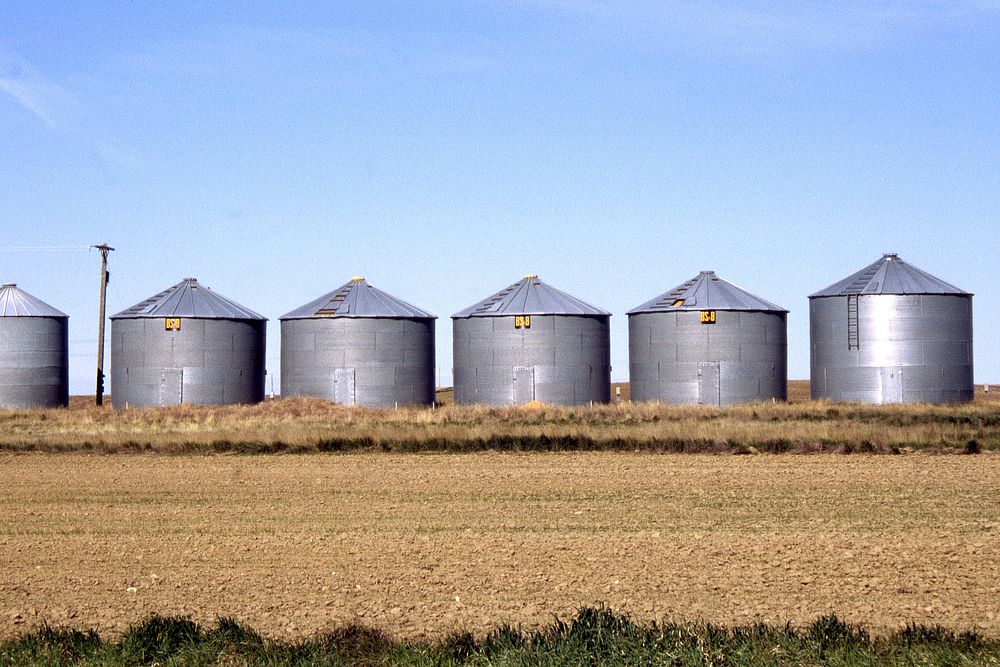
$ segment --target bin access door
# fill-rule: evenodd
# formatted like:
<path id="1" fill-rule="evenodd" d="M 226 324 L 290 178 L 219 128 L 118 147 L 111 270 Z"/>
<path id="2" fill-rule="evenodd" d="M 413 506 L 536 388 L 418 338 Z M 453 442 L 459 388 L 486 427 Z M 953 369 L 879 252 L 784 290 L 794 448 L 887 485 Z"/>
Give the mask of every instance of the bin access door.
<path id="1" fill-rule="evenodd" d="M 882 396 L 882 403 L 901 403 L 903 399 L 902 368 L 898 367 L 886 367 L 880 369 L 880 373 Z"/>
<path id="2" fill-rule="evenodd" d="M 701 405 L 709 405 L 716 406 L 720 405 L 720 362 L 699 362 L 698 367 L 698 403 Z"/>
<path id="3" fill-rule="evenodd" d="M 334 371 L 334 390 L 335 402 L 339 404 L 350 405 L 355 405 L 356 401 L 355 386 L 355 369 L 351 368 L 347 369 L 339 368 Z"/>
<path id="4" fill-rule="evenodd" d="M 182 382 L 183 374 L 181 369 L 177 368 L 169 368 L 161 370 L 160 384 L 159 389 L 159 405 L 176 405 L 182 403 L 183 396 L 182 389 Z"/>
<path id="5" fill-rule="evenodd" d="M 534 375 L 534 367 L 514 367 L 513 372 L 513 401 L 514 405 L 520 405 L 531 402 L 535 399 Z"/>

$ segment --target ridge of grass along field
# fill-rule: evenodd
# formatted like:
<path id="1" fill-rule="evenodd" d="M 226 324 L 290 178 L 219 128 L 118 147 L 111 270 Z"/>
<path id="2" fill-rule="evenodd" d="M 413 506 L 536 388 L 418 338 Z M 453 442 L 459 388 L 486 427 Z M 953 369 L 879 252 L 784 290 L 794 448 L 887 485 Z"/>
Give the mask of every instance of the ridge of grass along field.
<path id="1" fill-rule="evenodd" d="M 394 451 L 479 451 L 632 450 L 686 452 L 843 452 L 896 453 L 912 450 L 973 453 L 1000 450 L 1000 403 L 985 402 L 957 405 L 868 405 L 819 402 L 751 404 L 722 408 L 644 404 L 599 405 L 584 407 L 497 408 L 480 406 L 449 406 L 442 408 L 363 409 L 340 406 L 318 399 L 297 398 L 246 406 L 181 406 L 121 410 L 78 405 L 67 410 L 0 410 L 0 450 L 18 452 L 94 451 L 104 453 L 151 451 L 167 453 L 216 452 L 263 453 L 341 451 L 363 449 Z"/>
<path id="2" fill-rule="evenodd" d="M 969 633 L 958 634 L 936 627 L 911 626 L 886 637 L 873 637 L 863 628 L 844 623 L 834 616 L 821 617 L 807 627 L 755 625 L 728 628 L 709 624 L 638 623 L 604 609 L 584 608 L 569 623 L 557 619 L 548 627 L 532 634 L 504 625 L 479 640 L 469 634 L 455 634 L 435 642 L 397 641 L 364 626 L 347 626 L 297 644 L 272 641 L 230 619 L 219 619 L 215 628 L 204 628 L 185 618 L 152 617 L 130 629 L 119 641 L 105 641 L 95 633 L 44 628 L 15 640 L 0 644 L 0 663 L 14 665 L 249 664 L 288 665 L 347 665 L 370 664 L 407 665 L 554 665 L 717 665 L 734 667 L 768 665 L 1000 665 L 1000 643 Z"/>

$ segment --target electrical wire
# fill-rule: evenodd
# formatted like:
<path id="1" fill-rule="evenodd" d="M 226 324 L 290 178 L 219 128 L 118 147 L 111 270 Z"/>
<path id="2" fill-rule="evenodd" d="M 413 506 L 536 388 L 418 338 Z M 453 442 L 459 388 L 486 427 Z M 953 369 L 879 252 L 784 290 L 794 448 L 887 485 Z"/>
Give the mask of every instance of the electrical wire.
<path id="1" fill-rule="evenodd" d="M 89 250 L 91 246 L 0 246 L 0 252 L 72 252 Z"/>

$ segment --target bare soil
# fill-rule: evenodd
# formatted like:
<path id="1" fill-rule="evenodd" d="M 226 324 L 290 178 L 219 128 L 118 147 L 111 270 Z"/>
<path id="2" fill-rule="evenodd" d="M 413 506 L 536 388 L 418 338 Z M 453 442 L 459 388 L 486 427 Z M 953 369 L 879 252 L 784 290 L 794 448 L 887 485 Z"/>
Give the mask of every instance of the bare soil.
<path id="1" fill-rule="evenodd" d="M 1000 456 L 715 456 L 612 453 L 461 455 L 362 454 L 294 456 L 0 455 L 0 636 L 17 635 L 42 622 L 116 633 L 151 613 L 188 615 L 204 623 L 228 615 L 276 637 L 295 638 L 356 621 L 405 637 L 435 636 L 454 630 L 486 631 L 503 622 L 532 627 L 570 616 L 580 606 L 602 603 L 640 619 L 705 620 L 722 623 L 809 621 L 829 612 L 888 631 L 911 621 L 1000 635 Z"/>

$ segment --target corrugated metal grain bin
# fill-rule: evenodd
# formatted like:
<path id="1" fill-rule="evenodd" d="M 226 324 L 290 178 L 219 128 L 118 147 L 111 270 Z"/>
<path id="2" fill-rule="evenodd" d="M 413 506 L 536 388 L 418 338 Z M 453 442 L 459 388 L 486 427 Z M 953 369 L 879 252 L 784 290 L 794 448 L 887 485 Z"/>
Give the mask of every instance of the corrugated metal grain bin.
<path id="1" fill-rule="evenodd" d="M 509 287 L 453 316 L 455 402 L 467 404 L 518 405 L 534 401 L 553 404 L 578 405 L 594 402 L 603 403 L 610 401 L 610 313 L 587 304 L 542 282 L 535 275 L 529 275 Z"/>
<path id="2" fill-rule="evenodd" d="M 181 403 L 220 404 L 256 403 L 264 399 L 266 318 L 220 295 L 192 278 L 187 278 L 172 287 L 113 316 L 111 330 L 111 396 L 114 407 L 172 405 Z"/>
<path id="3" fill-rule="evenodd" d="M 972 295 L 905 262 L 894 254 L 887 254 L 869 266 L 810 296 L 811 398 L 872 403 L 939 403 L 971 401 L 973 397 L 973 344 Z"/>
<path id="4" fill-rule="evenodd" d="M 659 401 L 676 404 L 726 405 L 756 401 L 787 400 L 787 311 L 720 278 L 713 272 L 707 271 L 629 312 L 630 393 L 632 401 Z"/>
<path id="5" fill-rule="evenodd" d="M 281 396 L 314 396 L 342 404 L 376 407 L 391 407 L 405 405 L 431 405 L 435 395 L 435 316 L 388 294 L 367 283 L 364 278 L 356 277 L 341 287 L 281 317 Z"/>
<path id="6" fill-rule="evenodd" d="M 68 356 L 68 316 L 10 283 L 0 287 L 0 408 L 64 407 L 68 405 L 69 385 Z"/>

